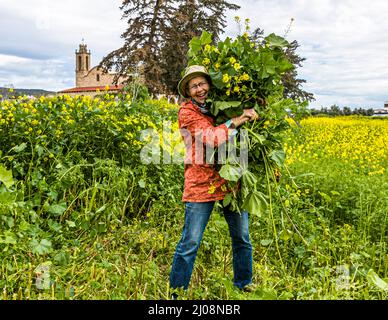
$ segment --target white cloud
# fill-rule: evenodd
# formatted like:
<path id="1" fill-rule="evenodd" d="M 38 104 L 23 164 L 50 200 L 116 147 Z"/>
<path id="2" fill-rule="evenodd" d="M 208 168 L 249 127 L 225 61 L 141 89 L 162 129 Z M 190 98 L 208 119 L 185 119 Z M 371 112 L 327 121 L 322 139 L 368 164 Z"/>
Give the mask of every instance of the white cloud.
<path id="1" fill-rule="evenodd" d="M 49 90 L 58 90 L 74 86 L 74 53 L 83 37 L 92 53 L 92 65 L 98 64 L 104 56 L 122 45 L 121 35 L 125 29 L 125 22 L 121 20 L 120 0 L 109 1 L 101 0 L 72 0 L 62 1 L 40 0 L 1 0 L 0 5 L 0 29 L 8 31 L 0 33 L 0 82 L 0 86 L 6 83 L 13 83 L 15 87 L 35 88 L 36 86 Z M 24 58 L 23 63 L 16 58 Z"/>
<path id="2" fill-rule="evenodd" d="M 233 1 L 239 2 L 242 8 L 237 12 L 228 13 L 229 19 L 238 14 L 242 19 L 251 18 L 251 28 L 261 27 L 267 34 L 274 32 L 283 37 L 292 17 L 294 21 L 287 35 L 288 40 L 297 40 L 300 46 L 297 51 L 300 56 L 306 58 L 298 72 L 300 78 L 308 80 L 303 89 L 315 94 L 316 101 L 310 105 L 318 107 L 336 104 L 341 106 L 364 107 L 382 107 L 384 100 L 388 100 L 388 71 L 385 67 L 388 53 L 388 43 L 385 38 L 388 33 L 388 21 L 385 16 L 388 11 L 388 2 L 381 0 L 368 1 L 364 0 L 270 0 L 252 0 L 248 1 Z M 237 28 L 229 25 L 228 33 L 236 34 Z"/>
<path id="3" fill-rule="evenodd" d="M 388 4 L 385 0 L 247 0 L 228 0 L 241 6 L 240 10 L 226 12 L 228 26 L 224 34 L 234 36 L 238 31 L 238 27 L 234 20 L 235 15 L 251 19 L 251 28 L 261 27 L 268 34 L 274 32 L 279 35 L 284 35 L 292 18 L 295 18 L 287 35 L 288 40 L 297 40 L 300 45 L 297 52 L 302 57 L 306 58 L 302 68 L 298 69 L 299 77 L 307 80 L 304 89 L 315 94 L 316 100 L 311 105 L 317 107 L 335 105 L 356 107 L 381 107 L 384 100 L 388 100 L 388 70 L 386 66 L 388 43 L 385 38 L 388 33 L 388 20 L 386 16 Z M 121 19 L 122 13 L 119 8 L 121 0 L 108 1 L 104 0 L 71 0 L 63 1 L 41 0 L 0 0 L 0 29 L 7 31 L 0 34 L 0 84 L 13 82 L 16 87 L 36 87 L 52 90 L 57 90 L 74 85 L 74 52 L 83 37 L 92 53 L 92 64 L 97 64 L 105 55 L 121 46 L 123 41 L 119 36 L 125 31 L 126 23 Z"/>
<path id="4" fill-rule="evenodd" d="M 7 84 L 12 84 L 18 88 L 40 88 L 50 90 L 58 90 L 54 88 L 61 88 L 71 86 L 74 84 L 74 77 L 73 73 L 69 73 L 64 62 L 60 60 L 50 59 L 52 60 L 30 59 L 0 54 L 0 86 Z"/>

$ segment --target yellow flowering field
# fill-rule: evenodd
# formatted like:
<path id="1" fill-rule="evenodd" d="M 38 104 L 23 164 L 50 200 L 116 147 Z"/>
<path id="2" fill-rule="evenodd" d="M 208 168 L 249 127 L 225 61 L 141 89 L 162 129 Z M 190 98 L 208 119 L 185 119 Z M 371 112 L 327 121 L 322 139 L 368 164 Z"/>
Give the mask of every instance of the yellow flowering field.
<path id="1" fill-rule="evenodd" d="M 384 119 L 377 119 L 362 117 L 337 117 L 333 118 L 325 117 L 318 117 L 314 118 L 308 118 L 301 121 L 299 129 L 294 122 L 290 121 L 293 126 L 293 130 L 299 131 L 300 135 L 289 135 L 285 145 L 287 156 L 286 164 L 290 165 L 295 162 L 300 162 L 307 163 L 310 161 L 322 160 L 323 161 L 339 160 L 358 172 L 370 175 L 382 174 L 387 171 L 388 157 L 388 122 Z"/>

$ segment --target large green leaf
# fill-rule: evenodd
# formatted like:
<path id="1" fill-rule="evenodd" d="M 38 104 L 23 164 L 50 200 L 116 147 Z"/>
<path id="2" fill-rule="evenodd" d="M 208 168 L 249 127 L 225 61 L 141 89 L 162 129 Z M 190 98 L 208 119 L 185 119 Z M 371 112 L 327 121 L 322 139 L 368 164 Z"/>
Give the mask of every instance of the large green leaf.
<path id="1" fill-rule="evenodd" d="M 265 36 L 265 41 L 269 46 L 273 47 L 277 47 L 282 48 L 287 46 L 288 45 L 288 41 L 283 38 L 283 37 L 275 35 L 276 34 L 272 33 L 271 34 L 266 37 Z"/>
<path id="2" fill-rule="evenodd" d="M 240 115 L 242 113 L 241 106 L 240 107 L 241 103 L 240 101 L 213 101 L 211 106 L 211 110 L 212 114 L 216 116 L 220 111 L 221 110 L 223 110 L 226 116 L 230 118 Z M 207 100 L 211 101 L 210 99 Z"/>
<path id="3" fill-rule="evenodd" d="M 246 187 L 252 188 L 257 183 L 258 179 L 255 174 L 249 171 L 246 171 L 243 175 L 242 177 L 243 183 Z"/>
<path id="4" fill-rule="evenodd" d="M 4 166 L 0 164 L 0 182 L 4 183 L 5 187 L 9 189 L 14 183 L 12 175 L 12 171 L 11 170 L 7 170 Z"/>
<path id="5" fill-rule="evenodd" d="M 241 171 L 240 167 L 231 165 L 229 164 L 224 164 L 219 172 L 220 176 L 225 179 L 229 181 L 238 181 L 241 176 Z"/>
<path id="6" fill-rule="evenodd" d="M 7 229 L 4 233 L 3 237 L 0 237 L 0 243 L 11 244 L 16 244 L 17 242 L 17 236 L 12 232 L 8 230 Z"/>
<path id="7" fill-rule="evenodd" d="M 57 216 L 61 215 L 66 211 L 67 207 L 67 206 L 66 202 L 61 201 L 60 203 L 50 205 L 47 210 L 50 213 L 55 216 Z"/>
<path id="8" fill-rule="evenodd" d="M 65 251 L 61 251 L 54 256 L 54 260 L 60 265 L 62 266 L 67 265 L 70 261 L 70 256 L 68 252 Z"/>
<path id="9" fill-rule="evenodd" d="M 374 270 L 370 269 L 367 274 L 367 278 L 369 282 L 373 284 L 380 289 L 384 291 L 388 291 L 388 283 L 379 277 Z"/>
<path id="10" fill-rule="evenodd" d="M 269 154 L 269 158 L 273 160 L 279 167 L 282 167 L 284 163 L 285 159 L 285 154 L 284 150 L 280 149 L 276 149 L 278 150 L 274 150 Z"/>
<path id="11" fill-rule="evenodd" d="M 0 204 L 7 205 L 9 205 L 13 203 L 15 198 L 15 195 L 10 191 L 4 186 L 0 186 Z"/>
<path id="12" fill-rule="evenodd" d="M 290 70 L 294 69 L 294 65 L 285 58 L 278 60 L 278 71 L 281 73 Z"/>
<path id="13" fill-rule="evenodd" d="M 222 76 L 223 76 L 221 71 L 214 71 L 212 69 L 209 73 L 212 81 L 212 83 L 216 88 L 221 89 L 225 87 L 225 84 L 222 80 Z"/>
<path id="14" fill-rule="evenodd" d="M 261 55 L 261 61 L 262 65 L 261 72 L 261 77 L 262 79 L 266 78 L 270 75 L 272 75 L 276 73 L 276 68 L 277 64 L 273 56 L 272 52 L 268 52 L 270 51 L 266 52 L 263 52 Z"/>
<path id="15" fill-rule="evenodd" d="M 200 40 L 200 41 L 203 46 L 207 44 L 210 44 L 212 41 L 212 34 L 207 32 L 208 31 L 203 31 L 199 40 Z"/>
<path id="16" fill-rule="evenodd" d="M 243 114 L 243 110 L 242 106 L 237 106 L 239 107 L 234 107 L 224 110 L 224 114 L 230 119 L 235 118 L 233 117 L 237 117 Z"/>
<path id="17" fill-rule="evenodd" d="M 241 105 L 241 101 L 214 101 L 215 107 L 219 110 L 224 110 L 229 108 L 233 108 L 237 107 Z"/>
<path id="18" fill-rule="evenodd" d="M 52 244 L 50 240 L 44 239 L 42 239 L 39 243 L 37 239 L 33 239 L 30 244 L 32 249 L 32 252 L 36 254 L 40 254 L 40 255 L 48 253 L 52 251 Z"/>
<path id="19" fill-rule="evenodd" d="M 189 42 L 189 45 L 191 52 L 195 54 L 196 53 L 200 50 L 201 50 L 201 42 L 199 38 L 195 37 Z"/>
<path id="20" fill-rule="evenodd" d="M 228 193 L 223 200 L 223 206 L 226 207 L 231 203 L 232 197 L 232 193 Z"/>
<path id="21" fill-rule="evenodd" d="M 267 208 L 268 204 L 266 197 L 262 192 L 257 191 L 253 191 L 245 200 L 242 206 L 242 208 L 250 213 L 250 214 L 255 215 L 260 217 L 265 210 Z"/>

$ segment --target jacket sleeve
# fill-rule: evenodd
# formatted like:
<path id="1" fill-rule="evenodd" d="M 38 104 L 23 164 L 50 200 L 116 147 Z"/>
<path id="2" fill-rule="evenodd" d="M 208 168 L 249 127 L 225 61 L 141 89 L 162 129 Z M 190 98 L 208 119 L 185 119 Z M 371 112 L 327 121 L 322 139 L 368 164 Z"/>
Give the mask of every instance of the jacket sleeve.
<path id="1" fill-rule="evenodd" d="M 229 130 L 226 124 L 222 124 L 218 126 L 213 126 L 213 124 L 208 120 L 206 116 L 195 111 L 187 108 L 180 108 L 178 116 L 179 126 L 181 130 L 183 129 L 187 130 L 186 134 L 190 133 L 190 135 L 196 139 L 201 139 L 202 143 L 211 146 L 217 147 L 227 141 L 229 137 L 233 130 Z"/>

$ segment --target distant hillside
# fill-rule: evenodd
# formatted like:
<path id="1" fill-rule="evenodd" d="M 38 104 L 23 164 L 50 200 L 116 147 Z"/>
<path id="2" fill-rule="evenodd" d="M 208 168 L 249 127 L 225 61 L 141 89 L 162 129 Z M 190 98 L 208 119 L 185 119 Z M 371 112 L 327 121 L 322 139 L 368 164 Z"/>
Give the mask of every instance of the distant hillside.
<path id="1" fill-rule="evenodd" d="M 36 96 L 36 97 L 56 94 L 56 92 L 39 89 L 20 89 L 14 88 L 12 93 L 9 88 L 0 87 L 0 93 L 4 98 L 14 96 L 25 96 L 23 95 L 32 96 Z"/>

